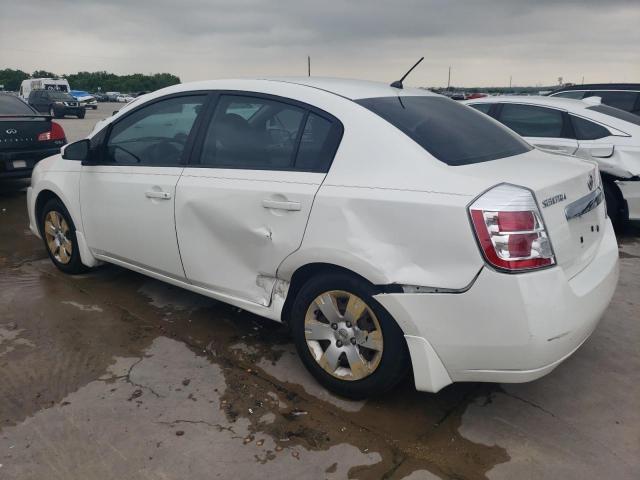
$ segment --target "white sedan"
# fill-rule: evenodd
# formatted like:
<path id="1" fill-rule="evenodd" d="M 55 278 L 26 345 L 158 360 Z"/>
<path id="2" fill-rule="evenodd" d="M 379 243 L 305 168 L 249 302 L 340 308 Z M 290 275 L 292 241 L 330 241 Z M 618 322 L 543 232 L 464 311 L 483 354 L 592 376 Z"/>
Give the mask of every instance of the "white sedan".
<path id="1" fill-rule="evenodd" d="M 599 97 L 591 97 L 581 100 L 554 97 L 518 96 L 497 96 L 463 102 L 491 116 L 521 135 L 529 142 L 541 149 L 551 152 L 578 156 L 598 163 L 604 182 L 604 190 L 609 214 L 615 226 L 623 227 L 628 219 L 640 220 L 640 116 L 609 106 L 601 104 Z"/>
<path id="2" fill-rule="evenodd" d="M 597 164 L 572 158 L 560 163 L 555 156 L 533 148 L 509 130 L 479 112 L 424 90 L 403 89 L 372 82 L 310 78 L 259 80 L 220 80 L 178 85 L 148 94 L 98 125 L 88 138 L 66 146 L 63 152 L 38 163 L 27 198 L 31 232 L 41 237 L 54 265 L 72 275 L 106 261 L 228 303 L 264 317 L 289 324 L 301 360 L 320 383 L 340 395 L 359 399 L 391 389 L 411 369 L 418 390 L 436 392 L 455 381 L 526 382 L 547 374 L 589 338 L 612 297 L 618 278 L 618 248 L 611 223 L 606 216 Z"/>

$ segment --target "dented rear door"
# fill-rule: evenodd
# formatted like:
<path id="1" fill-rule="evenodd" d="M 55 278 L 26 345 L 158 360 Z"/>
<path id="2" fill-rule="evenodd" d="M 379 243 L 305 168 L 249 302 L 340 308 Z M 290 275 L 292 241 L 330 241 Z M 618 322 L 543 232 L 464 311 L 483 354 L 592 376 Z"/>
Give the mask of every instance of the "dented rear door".
<path id="1" fill-rule="evenodd" d="M 269 305 L 277 268 L 286 257 L 300 246 L 315 195 L 326 174 L 304 172 L 199 168 L 187 168 L 179 180 L 176 197 L 176 226 L 181 256 L 188 280 L 197 286 L 263 305 Z"/>

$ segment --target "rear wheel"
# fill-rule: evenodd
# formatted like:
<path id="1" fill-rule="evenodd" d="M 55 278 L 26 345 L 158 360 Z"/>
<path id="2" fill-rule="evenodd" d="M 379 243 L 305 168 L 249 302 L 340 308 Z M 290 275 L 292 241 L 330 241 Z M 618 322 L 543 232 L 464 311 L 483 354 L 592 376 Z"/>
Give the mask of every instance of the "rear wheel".
<path id="1" fill-rule="evenodd" d="M 68 212 L 60 200 L 54 198 L 48 201 L 45 205 L 41 213 L 40 222 L 40 228 L 45 245 L 50 258 L 57 268 L 66 273 L 73 274 L 83 273 L 89 269 L 81 262 L 75 231 L 75 227 Z"/>
<path id="2" fill-rule="evenodd" d="M 298 353 L 310 373 L 328 390 L 345 397 L 359 399 L 381 394 L 390 389 L 405 377 L 409 365 L 407 348 L 403 333 L 390 315 L 373 297 L 374 287 L 357 278 L 342 274 L 328 274 L 312 278 L 302 287 L 294 302 L 291 313 L 291 328 Z"/>
<path id="3" fill-rule="evenodd" d="M 618 187 L 612 181 L 603 181 L 603 186 L 605 197 L 607 213 L 616 231 L 623 231 L 627 224 L 628 216 L 624 205 L 624 201 Z"/>

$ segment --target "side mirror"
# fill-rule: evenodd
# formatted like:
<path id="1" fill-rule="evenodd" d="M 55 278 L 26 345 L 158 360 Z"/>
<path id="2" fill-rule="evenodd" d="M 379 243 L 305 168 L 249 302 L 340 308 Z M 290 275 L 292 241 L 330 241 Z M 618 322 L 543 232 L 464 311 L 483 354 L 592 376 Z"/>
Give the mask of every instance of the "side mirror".
<path id="1" fill-rule="evenodd" d="M 88 159 L 89 155 L 90 147 L 90 142 L 88 139 L 84 139 L 70 144 L 65 147 L 62 153 L 62 159 L 84 161 Z"/>

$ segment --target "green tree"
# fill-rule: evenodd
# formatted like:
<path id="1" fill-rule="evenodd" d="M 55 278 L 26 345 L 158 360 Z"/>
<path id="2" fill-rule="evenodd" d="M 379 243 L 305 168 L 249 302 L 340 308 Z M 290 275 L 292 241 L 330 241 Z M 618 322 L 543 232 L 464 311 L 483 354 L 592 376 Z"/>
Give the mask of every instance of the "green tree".
<path id="1" fill-rule="evenodd" d="M 9 91 L 17 91 L 20 87 L 23 80 L 29 78 L 29 74 L 21 70 L 5 69 L 0 71 L 0 85 L 4 85 L 3 89 Z"/>

